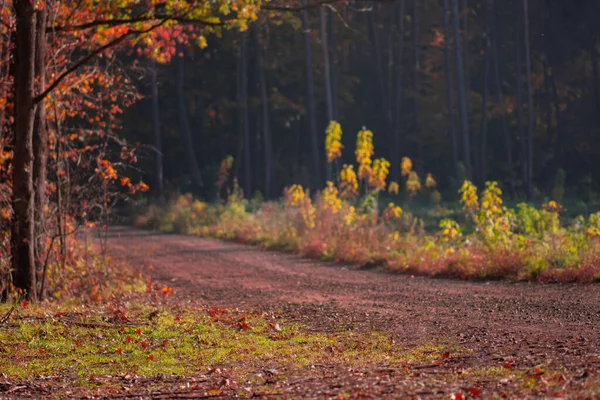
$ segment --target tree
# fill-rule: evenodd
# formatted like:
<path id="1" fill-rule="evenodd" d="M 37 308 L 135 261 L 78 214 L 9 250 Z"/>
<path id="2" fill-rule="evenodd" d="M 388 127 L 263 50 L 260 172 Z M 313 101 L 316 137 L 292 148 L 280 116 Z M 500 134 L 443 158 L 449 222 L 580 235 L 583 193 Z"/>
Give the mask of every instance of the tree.
<path id="1" fill-rule="evenodd" d="M 262 112 L 262 122 L 264 146 L 265 176 L 265 198 L 270 199 L 274 194 L 273 149 L 271 135 L 271 124 L 269 100 L 267 92 L 267 80 L 265 74 L 265 69 L 260 38 L 259 28 L 257 24 L 254 29 L 258 77 Z"/>
<path id="2" fill-rule="evenodd" d="M 151 60 L 150 63 L 149 72 L 151 80 L 151 113 L 153 133 L 154 151 L 154 168 L 155 179 L 154 192 L 156 197 L 163 200 L 164 194 L 164 183 L 163 154 L 162 139 L 160 127 L 159 91 L 158 86 L 156 66 L 155 60 Z"/>
<path id="3" fill-rule="evenodd" d="M 317 128 L 315 104 L 314 87 L 314 82 L 312 66 L 311 45 L 310 29 L 308 17 L 308 12 L 306 9 L 302 11 L 302 27 L 304 38 L 305 68 L 306 90 L 306 105 L 308 120 L 308 130 L 312 146 L 313 172 L 313 187 L 316 188 L 320 187 L 321 183 L 320 161 Z M 306 5 L 306 1 L 302 4 Z"/>
<path id="4" fill-rule="evenodd" d="M 446 86 L 446 99 L 448 118 L 448 128 L 452 142 L 452 159 L 453 167 L 455 170 L 455 177 L 458 178 L 459 157 L 458 154 L 459 152 L 456 134 L 456 129 L 454 112 L 452 72 L 450 66 L 449 34 L 449 17 L 448 0 L 443 0 L 443 17 L 444 39 L 444 66 Z"/>
<path id="5" fill-rule="evenodd" d="M 326 112 L 328 123 L 334 119 L 334 112 L 331 77 L 330 56 L 328 48 L 327 21 L 324 7 L 320 7 L 320 35 L 323 54 L 324 70 L 323 72 L 324 76 L 326 103 Z M 326 160 L 327 167 L 326 172 L 326 181 L 332 181 L 332 167 L 330 162 Z"/>
<path id="6" fill-rule="evenodd" d="M 33 133 L 36 110 L 36 104 L 34 96 L 36 40 L 36 19 L 39 13 L 34 9 L 33 3 L 27 0 L 14 0 L 14 11 L 16 19 L 14 66 L 14 150 L 13 163 L 14 167 L 12 183 L 13 193 L 12 207 L 14 220 L 11 229 L 11 250 L 12 264 L 15 270 L 13 278 L 14 285 L 22 290 L 28 299 L 33 300 L 37 299 L 34 251 L 35 235 L 35 196 L 33 186 Z"/>
<path id="7" fill-rule="evenodd" d="M 177 102 L 177 106 L 179 117 L 179 123 L 181 139 L 184 146 L 185 155 L 188 168 L 193 183 L 197 189 L 202 189 L 204 185 L 194 150 L 194 143 L 191 130 L 189 123 L 189 119 L 187 110 L 188 108 L 185 92 L 186 85 L 185 80 L 185 58 L 183 50 L 180 46 L 180 53 L 176 61 L 177 70 L 176 74 Z"/>
<path id="8" fill-rule="evenodd" d="M 533 146 L 534 124 L 534 111 L 533 94 L 531 76 L 532 73 L 530 49 L 530 42 L 528 0 L 524 0 L 524 12 L 525 34 L 526 75 L 528 99 L 528 116 L 527 159 L 528 170 L 527 177 L 527 195 L 528 199 L 531 199 L 533 195 Z"/>
<path id="9" fill-rule="evenodd" d="M 463 58 L 460 34 L 459 23 L 458 0 L 452 0 L 452 12 L 454 40 L 455 58 L 457 73 L 458 99 L 459 120 L 462 134 L 463 152 L 463 162 L 465 166 L 466 174 L 467 179 L 471 180 L 472 174 L 471 159 L 470 138 L 469 133 L 467 109 L 465 89 L 465 82 L 463 64 Z"/>
<path id="10" fill-rule="evenodd" d="M 247 19 L 255 18 L 258 7 L 253 1 L 235 3 L 234 8 L 244 11 L 240 13 L 230 11 L 232 3 L 228 0 L 221 0 L 208 6 L 194 2 L 171 2 L 163 8 L 156 8 L 153 1 L 131 3 L 126 1 L 116 6 L 101 2 L 82 3 L 78 1 L 43 1 L 13 0 L 11 5 L 15 23 L 13 28 L 10 22 L 3 26 L 14 31 L 13 64 L 10 69 L 12 80 L 14 127 L 14 155 L 12 161 L 12 196 L 13 222 L 11 226 L 11 251 L 15 285 L 29 299 L 36 299 L 36 280 L 35 245 L 38 237 L 35 224 L 36 200 L 39 207 L 44 204 L 45 188 L 43 184 L 34 186 L 34 181 L 45 181 L 45 167 L 49 149 L 45 132 L 46 122 L 44 118 L 43 102 L 60 87 L 60 95 L 54 97 L 54 102 L 77 88 L 77 83 L 66 88 L 62 85 L 91 61 L 102 57 L 109 58 L 119 46 L 137 46 L 141 53 L 152 55 L 165 62 L 173 55 L 175 39 L 171 34 L 177 32 L 182 33 L 182 23 L 193 28 L 184 34 L 179 35 L 178 40 L 189 40 L 194 30 L 199 33 L 198 40 L 200 44 L 205 43 L 205 34 L 226 27 L 236 27 L 245 28 Z M 63 54 L 51 58 L 50 68 L 55 74 L 51 82 L 45 83 L 45 73 L 49 68 L 45 57 L 46 47 L 50 44 L 55 47 L 50 50 L 55 53 L 59 49 Z M 82 57 L 73 61 L 64 55 L 65 49 L 80 47 L 76 54 Z M 52 15 L 52 24 L 46 28 L 46 17 Z M 160 38 L 154 35 L 160 27 L 163 34 Z M 83 80 L 79 84 L 89 88 L 89 83 Z M 47 33 L 53 34 L 53 40 L 48 42 Z M 108 129 L 112 128 L 113 123 L 108 123 Z M 36 84 L 36 72 L 40 76 Z M 38 128 L 34 136 L 34 126 Z"/>

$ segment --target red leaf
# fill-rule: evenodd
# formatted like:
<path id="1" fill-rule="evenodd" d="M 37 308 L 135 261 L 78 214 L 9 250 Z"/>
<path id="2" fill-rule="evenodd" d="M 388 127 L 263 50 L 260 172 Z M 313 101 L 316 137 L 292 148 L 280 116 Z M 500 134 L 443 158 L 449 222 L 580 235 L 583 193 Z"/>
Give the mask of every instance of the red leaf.
<path id="1" fill-rule="evenodd" d="M 504 364 L 504 368 L 508 369 L 512 369 L 512 365 L 508 362 L 505 362 Z"/>
<path id="2" fill-rule="evenodd" d="M 481 393 L 481 391 L 479 389 L 475 388 L 470 388 L 469 391 L 471 395 L 475 397 L 479 397 Z"/>
<path id="3" fill-rule="evenodd" d="M 144 341 L 141 341 L 140 344 L 144 350 L 145 349 L 148 347 L 148 343 Z"/>
<path id="4" fill-rule="evenodd" d="M 152 354 L 148 356 L 148 360 L 153 361 L 154 360 L 154 356 Z"/>
<path id="5" fill-rule="evenodd" d="M 463 400 L 464 398 L 463 394 L 459 392 L 460 393 L 458 393 L 453 396 L 454 400 Z"/>
<path id="6" fill-rule="evenodd" d="M 135 333 L 138 335 L 142 334 L 141 333 L 141 329 L 137 328 L 139 329 L 136 329 Z"/>
<path id="7" fill-rule="evenodd" d="M 122 347 L 121 349 L 120 347 L 116 349 L 116 353 L 118 354 L 122 354 Z"/>
<path id="8" fill-rule="evenodd" d="M 444 359 L 448 359 L 449 358 L 449 354 L 451 354 L 447 351 L 448 352 L 444 352 L 442 355 L 443 360 Z"/>
<path id="9" fill-rule="evenodd" d="M 23 300 L 22 302 L 22 306 L 23 308 L 27 308 L 27 307 L 29 304 L 30 303 L 26 300 Z"/>

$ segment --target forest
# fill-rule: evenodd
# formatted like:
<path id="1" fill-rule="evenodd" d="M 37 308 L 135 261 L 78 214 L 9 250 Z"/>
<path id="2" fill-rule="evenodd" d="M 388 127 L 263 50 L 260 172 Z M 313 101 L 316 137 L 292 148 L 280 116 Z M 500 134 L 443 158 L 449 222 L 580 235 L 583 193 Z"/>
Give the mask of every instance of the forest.
<path id="1" fill-rule="evenodd" d="M 497 181 L 513 199 L 541 199 L 551 194 L 557 175 L 565 174 L 569 196 L 595 201 L 598 178 L 594 163 L 598 146 L 600 80 L 598 69 L 598 10 L 593 1 L 457 1 L 408 0 L 404 1 L 338 4 L 291 13 L 264 14 L 243 33 L 226 32 L 223 37 L 208 37 L 206 49 L 184 48 L 175 62 L 145 70 L 137 83 L 144 98 L 122 115 L 123 137 L 160 149 L 162 168 L 150 151 L 143 168 L 150 183 L 162 176 L 168 187 L 189 191 L 209 199 L 214 198 L 214 177 L 221 161 L 229 154 L 234 158 L 233 175 L 237 177 L 247 197 L 259 190 L 265 198 L 277 198 L 291 182 L 318 189 L 331 179 L 325 155 L 325 130 L 332 119 L 342 124 L 346 135 L 358 132 L 364 126 L 373 131 L 378 155 L 389 159 L 391 180 L 399 181 L 401 157 L 411 157 L 418 173 L 431 172 L 445 191 L 453 192 L 464 177 L 480 185 L 489 180 Z M 350 161 L 355 148 L 348 142 L 342 164 Z M 151 186 L 160 194 L 162 185 Z M 163 141 L 154 140 L 158 131 Z"/>

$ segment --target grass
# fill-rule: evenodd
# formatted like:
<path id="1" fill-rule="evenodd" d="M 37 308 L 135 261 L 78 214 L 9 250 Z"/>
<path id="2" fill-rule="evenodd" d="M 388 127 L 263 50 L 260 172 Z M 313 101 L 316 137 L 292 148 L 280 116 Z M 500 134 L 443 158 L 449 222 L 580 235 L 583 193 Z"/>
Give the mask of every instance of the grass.
<path id="1" fill-rule="evenodd" d="M 257 312 L 249 314 L 236 310 L 184 307 L 162 304 L 156 305 L 134 302 L 117 308 L 113 306 L 68 306 L 53 304 L 18 306 L 4 323 L 0 332 L 0 370 L 4 379 L 16 384 L 52 379 L 58 386 L 78 388 L 85 392 L 86 388 L 112 388 L 126 376 L 136 376 L 141 380 L 150 379 L 150 386 L 139 390 L 159 389 L 164 383 L 164 377 L 191 377 L 209 374 L 217 370 L 226 370 L 235 381 L 250 381 L 256 378 L 256 372 L 266 368 L 294 370 L 305 369 L 324 364 L 342 364 L 346 367 L 363 368 L 373 365 L 395 366 L 428 363 L 441 359 L 443 352 L 448 351 L 458 354 L 466 350 L 428 344 L 410 347 L 396 345 L 390 334 L 378 332 L 366 333 L 343 332 L 329 333 L 313 333 L 296 323 L 287 323 L 277 316 Z M 11 306 L 3 303 L 0 307 L 0 315 L 8 314 Z"/>

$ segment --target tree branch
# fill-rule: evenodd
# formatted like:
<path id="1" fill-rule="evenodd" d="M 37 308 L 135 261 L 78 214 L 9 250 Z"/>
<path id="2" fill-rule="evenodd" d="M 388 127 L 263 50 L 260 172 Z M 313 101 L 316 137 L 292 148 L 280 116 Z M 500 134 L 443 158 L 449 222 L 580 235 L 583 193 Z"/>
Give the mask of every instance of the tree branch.
<path id="1" fill-rule="evenodd" d="M 142 16 L 138 17 L 121 19 L 97 20 L 92 21 L 83 24 L 70 26 L 69 25 L 48 27 L 47 32 L 58 32 L 65 31 L 70 32 L 78 30 L 83 30 L 101 26 L 106 27 L 113 27 L 121 25 L 127 25 L 142 22 L 146 22 L 155 20 L 158 18 L 151 16 Z M 182 23 L 194 24 L 208 26 L 219 26 L 226 25 L 229 21 L 221 21 L 215 22 L 172 15 L 164 18 L 167 21 L 174 21 Z"/>
<path id="2" fill-rule="evenodd" d="M 140 35 L 148 33 L 169 21 L 169 19 L 165 19 L 144 30 L 131 30 L 100 47 L 94 50 L 67 69 L 57 78 L 40 94 L 34 98 L 34 104 L 38 104 L 54 90 L 65 78 L 90 61 L 94 57 L 115 46 L 124 41 L 127 37 L 135 35 Z"/>
<path id="3" fill-rule="evenodd" d="M 305 5 L 299 6 L 294 6 L 283 4 L 275 4 L 271 3 L 262 5 L 261 9 L 267 10 L 284 11 L 289 11 L 296 12 L 328 5 L 343 3 L 347 4 L 350 1 L 346 0 L 319 0 Z M 355 2 L 365 2 L 370 3 L 374 2 L 381 3 L 390 3 L 396 0 L 352 0 Z"/>

